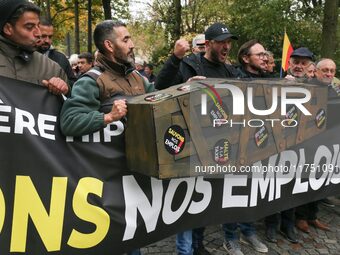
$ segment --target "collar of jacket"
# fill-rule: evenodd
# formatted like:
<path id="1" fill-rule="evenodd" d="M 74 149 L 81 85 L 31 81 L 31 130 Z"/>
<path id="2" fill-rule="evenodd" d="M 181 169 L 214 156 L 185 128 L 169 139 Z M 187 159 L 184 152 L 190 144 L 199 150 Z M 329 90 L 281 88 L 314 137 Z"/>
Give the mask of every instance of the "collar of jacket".
<path id="1" fill-rule="evenodd" d="M 308 78 L 306 74 L 305 74 L 301 77 L 295 77 L 292 73 L 290 69 L 291 68 L 288 68 L 287 73 L 288 74 L 294 77 L 296 78 L 294 79 L 298 82 L 301 82 L 302 83 L 306 81 L 307 79 L 308 81 Z"/>
<path id="2" fill-rule="evenodd" d="M 252 73 L 248 71 L 243 67 L 245 66 L 240 65 L 239 67 L 239 71 L 240 71 L 242 75 L 241 75 L 242 77 L 240 78 L 268 78 L 264 72 L 260 70 L 258 74 Z"/>
<path id="3" fill-rule="evenodd" d="M 98 53 L 96 61 L 97 61 L 97 66 L 105 70 L 107 70 L 111 72 L 116 73 L 122 76 L 126 76 L 131 73 L 135 69 L 133 65 L 129 64 L 120 64 L 116 62 L 114 62 L 110 60 L 104 55 L 100 53 Z"/>
<path id="4" fill-rule="evenodd" d="M 24 49 L 20 46 L 17 45 L 11 41 L 1 35 L 0 36 L 0 46 L 1 52 L 2 50 L 4 54 L 12 58 L 17 57 L 21 59 L 26 62 L 29 62 L 32 58 L 33 52 L 26 49 Z"/>
<path id="5" fill-rule="evenodd" d="M 42 54 L 48 57 L 50 56 L 51 53 L 52 55 L 55 50 L 55 49 L 52 44 L 48 49 L 44 51 L 39 49 L 37 51 Z"/>

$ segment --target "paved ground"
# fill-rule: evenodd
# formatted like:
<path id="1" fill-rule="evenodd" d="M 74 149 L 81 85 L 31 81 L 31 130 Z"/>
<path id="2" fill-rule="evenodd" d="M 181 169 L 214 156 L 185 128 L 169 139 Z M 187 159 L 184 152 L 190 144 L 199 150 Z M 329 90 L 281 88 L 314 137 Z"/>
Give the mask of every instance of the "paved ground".
<path id="1" fill-rule="evenodd" d="M 319 219 L 330 225 L 332 231 L 325 232 L 311 227 L 311 233 L 307 234 L 300 231 L 297 231 L 300 241 L 298 244 L 292 244 L 287 241 L 280 235 L 278 236 L 279 240 L 277 244 L 267 243 L 269 250 L 268 255 L 278 255 L 276 254 L 284 255 L 312 255 L 325 254 L 340 255 L 340 201 L 338 206 L 332 208 L 319 205 L 320 211 L 318 215 Z M 218 255 L 227 254 L 222 247 L 223 241 L 223 233 L 220 226 L 208 226 L 205 232 L 205 245 L 212 255 Z M 142 255 L 153 255 L 157 254 L 168 255 L 176 255 L 175 236 L 173 236 L 143 248 L 142 249 Z M 248 246 L 242 245 L 242 250 L 246 255 L 250 254 L 261 255 L 262 253 L 256 252 Z M 259 236 L 264 240 L 264 226 L 262 222 L 257 222 L 256 225 Z"/>

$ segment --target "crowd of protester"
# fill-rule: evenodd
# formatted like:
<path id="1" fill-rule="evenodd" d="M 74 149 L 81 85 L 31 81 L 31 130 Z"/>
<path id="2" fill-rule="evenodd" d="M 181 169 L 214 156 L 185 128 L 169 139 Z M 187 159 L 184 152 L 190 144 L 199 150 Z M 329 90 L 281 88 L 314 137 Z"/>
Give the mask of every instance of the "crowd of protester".
<path id="1" fill-rule="evenodd" d="M 60 120 L 62 132 L 66 135 L 79 136 L 85 135 L 104 127 L 111 122 L 122 119 L 128 112 L 126 101 L 121 99 L 113 100 L 111 111 L 104 113 L 99 111 L 100 104 L 114 94 L 125 95 L 140 95 L 157 89 L 161 90 L 180 83 L 208 78 L 279 78 L 279 74 L 275 72 L 275 56 L 257 39 L 250 40 L 241 45 L 238 51 L 238 65 L 230 64 L 229 55 L 232 45 L 238 38 L 224 23 L 213 23 L 203 33 L 194 37 L 191 48 L 188 41 L 181 39 L 176 42 L 172 53 L 156 77 L 153 73 L 153 65 L 134 55 L 134 45 L 125 24 L 119 21 L 105 21 L 98 24 L 94 31 L 94 39 L 97 49 L 95 53 L 72 54 L 68 59 L 52 46 L 53 26 L 50 21 L 40 16 L 40 8 L 25 0 L 0 0 L 0 7 L 6 11 L 0 18 L 0 58 L 3 64 L 0 69 L 0 74 L 12 78 L 32 82 L 46 87 L 52 94 L 68 96 L 63 106 Z M 300 242 L 295 227 L 306 233 L 310 233 L 310 226 L 327 231 L 330 227 L 319 220 L 317 216 L 319 202 L 317 201 L 268 216 L 264 220 L 266 227 L 266 242 L 277 242 L 277 234 L 279 230 L 287 240 L 293 243 Z M 313 83 L 335 89 L 334 81 L 339 81 L 335 78 L 336 64 L 332 59 L 325 58 L 315 59 L 315 55 L 306 47 L 301 47 L 294 50 L 290 58 L 288 71 L 283 78 L 291 81 Z M 255 225 L 251 222 L 235 222 L 222 225 L 225 237 L 223 246 L 228 254 L 242 255 L 240 242 L 250 245 L 258 252 L 267 253 L 268 249 L 264 241 L 257 237 Z M 203 245 L 204 228 L 197 228 L 177 234 L 176 247 L 179 255 L 210 254 Z M 139 248 L 128 254 L 140 254 Z"/>

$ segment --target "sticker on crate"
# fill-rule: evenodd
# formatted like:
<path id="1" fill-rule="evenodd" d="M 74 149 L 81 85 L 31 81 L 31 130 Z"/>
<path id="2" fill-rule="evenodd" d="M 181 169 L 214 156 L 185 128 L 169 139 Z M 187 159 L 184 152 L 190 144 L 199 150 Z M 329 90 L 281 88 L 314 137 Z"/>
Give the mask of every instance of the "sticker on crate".
<path id="1" fill-rule="evenodd" d="M 177 88 L 178 91 L 189 92 L 191 90 L 191 86 L 189 85 L 182 85 L 184 86 L 179 86 L 181 87 Z"/>
<path id="2" fill-rule="evenodd" d="M 230 144 L 228 140 L 226 139 L 221 139 L 214 145 L 213 152 L 214 161 L 219 164 L 225 164 L 229 161 L 230 157 Z"/>
<path id="3" fill-rule="evenodd" d="M 267 145 L 268 141 L 268 137 L 269 137 L 268 131 L 266 127 L 267 126 L 264 126 L 256 128 L 255 133 L 255 142 L 258 148 L 263 148 Z"/>
<path id="4" fill-rule="evenodd" d="M 315 122 L 318 129 L 319 127 L 319 129 L 323 128 L 323 127 L 326 122 L 326 113 L 324 109 L 320 109 L 317 113 L 315 118 Z"/>
<path id="5" fill-rule="evenodd" d="M 215 102 L 210 109 L 209 114 L 211 122 L 214 124 L 214 128 L 216 125 L 217 127 L 223 125 L 221 124 L 215 124 L 217 123 L 216 120 L 228 120 L 229 118 L 229 110 L 227 106 L 222 102 L 222 104 L 218 103 L 220 102 Z"/>
<path id="6" fill-rule="evenodd" d="M 298 122 L 298 111 L 295 105 L 294 105 L 290 107 L 287 112 L 285 117 L 286 117 L 287 121 L 288 119 L 287 125 L 290 126 L 297 126 Z"/>
<path id="7" fill-rule="evenodd" d="M 167 130 L 164 135 L 164 145 L 166 149 L 170 154 L 174 155 L 178 154 L 184 149 L 185 143 L 185 135 L 184 131 L 180 126 L 176 125 L 171 125 Z"/>
<path id="8" fill-rule="evenodd" d="M 172 95 L 170 94 L 161 93 L 159 94 L 153 94 L 146 97 L 145 98 L 144 100 L 150 102 L 156 102 L 172 97 Z"/>

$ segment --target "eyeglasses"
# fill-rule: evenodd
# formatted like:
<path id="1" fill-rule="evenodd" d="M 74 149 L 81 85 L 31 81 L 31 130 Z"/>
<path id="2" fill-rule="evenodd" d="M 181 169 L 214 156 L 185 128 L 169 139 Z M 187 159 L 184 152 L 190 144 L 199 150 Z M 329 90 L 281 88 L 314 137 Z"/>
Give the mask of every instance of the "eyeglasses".
<path id="1" fill-rule="evenodd" d="M 318 70 L 321 70 L 322 73 L 328 73 L 335 74 L 336 70 L 334 69 L 324 68 L 322 68 Z"/>
<path id="2" fill-rule="evenodd" d="M 249 56 L 254 55 L 258 57 L 260 59 L 265 59 L 263 58 L 268 57 L 268 54 L 264 52 L 259 52 L 261 53 L 252 54 L 248 54 Z"/>

